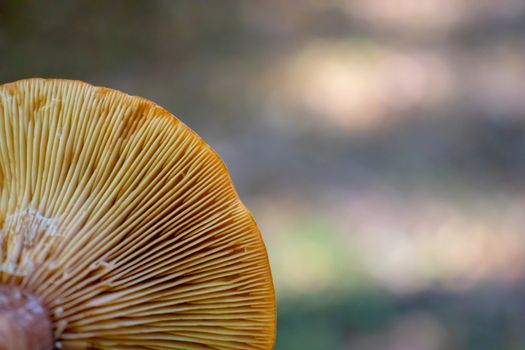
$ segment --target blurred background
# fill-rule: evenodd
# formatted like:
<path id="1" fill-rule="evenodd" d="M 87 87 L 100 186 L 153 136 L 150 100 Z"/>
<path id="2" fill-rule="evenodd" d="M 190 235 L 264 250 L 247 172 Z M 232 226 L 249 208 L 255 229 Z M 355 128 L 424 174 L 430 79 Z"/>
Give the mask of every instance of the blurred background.
<path id="1" fill-rule="evenodd" d="M 386 0 L 146 1 L 0 1 L 0 82 L 7 82 L 33 76 L 78 79 L 149 98 L 173 112 L 215 148 L 227 164 L 242 199 L 254 213 L 266 241 L 273 270 L 278 300 L 278 331 L 276 349 L 334 350 L 462 350 L 525 349 L 525 332 L 525 1 L 516 0 Z"/>

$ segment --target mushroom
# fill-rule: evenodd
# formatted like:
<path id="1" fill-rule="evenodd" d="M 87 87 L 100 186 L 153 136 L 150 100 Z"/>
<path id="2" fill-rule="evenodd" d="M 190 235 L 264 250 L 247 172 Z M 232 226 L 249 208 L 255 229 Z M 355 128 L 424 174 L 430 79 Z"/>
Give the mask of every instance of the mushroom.
<path id="1" fill-rule="evenodd" d="M 275 296 L 266 249 L 254 219 L 239 199 L 222 160 L 199 136 L 170 113 L 150 101 L 107 88 L 95 87 L 80 81 L 29 79 L 0 86 L 0 350 L 97 349 L 127 350 L 147 349 L 272 349 L 275 335 Z"/>

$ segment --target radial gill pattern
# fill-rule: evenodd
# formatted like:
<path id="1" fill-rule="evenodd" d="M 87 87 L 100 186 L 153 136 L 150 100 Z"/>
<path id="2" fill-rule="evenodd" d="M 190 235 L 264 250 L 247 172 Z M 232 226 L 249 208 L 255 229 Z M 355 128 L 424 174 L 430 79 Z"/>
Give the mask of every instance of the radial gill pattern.
<path id="1" fill-rule="evenodd" d="M 196 134 L 172 115 L 150 101 L 112 90 L 74 81 L 31 79 L 0 86 L 0 273 L 0 284 L 16 284 L 39 297 L 50 312 L 57 349 L 272 349 L 275 332 L 275 302 L 270 270 L 264 245 L 254 220 L 238 198 L 222 160 Z"/>

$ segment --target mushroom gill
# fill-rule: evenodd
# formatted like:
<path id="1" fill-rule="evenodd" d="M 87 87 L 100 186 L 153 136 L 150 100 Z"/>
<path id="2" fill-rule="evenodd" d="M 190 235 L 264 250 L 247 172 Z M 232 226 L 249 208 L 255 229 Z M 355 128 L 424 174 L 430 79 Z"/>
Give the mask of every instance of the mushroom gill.
<path id="1" fill-rule="evenodd" d="M 36 302 L 48 313 L 34 316 L 41 327 L 29 327 L 36 332 L 46 332 L 45 320 L 51 323 L 53 346 L 41 344 L 27 349 L 218 349 L 272 349 L 275 333 L 275 298 L 270 269 L 264 244 L 253 218 L 238 198 L 225 167 L 216 153 L 195 133 L 170 113 L 148 100 L 77 81 L 30 79 L 0 86 L 0 311 L 3 298 L 18 293 L 31 302 Z M 0 313 L 0 349 L 23 349 L 11 346 L 2 334 L 8 332 L 5 323 L 15 327 L 20 313 L 36 311 L 29 308 Z M 24 337 L 33 337 L 19 327 Z"/>

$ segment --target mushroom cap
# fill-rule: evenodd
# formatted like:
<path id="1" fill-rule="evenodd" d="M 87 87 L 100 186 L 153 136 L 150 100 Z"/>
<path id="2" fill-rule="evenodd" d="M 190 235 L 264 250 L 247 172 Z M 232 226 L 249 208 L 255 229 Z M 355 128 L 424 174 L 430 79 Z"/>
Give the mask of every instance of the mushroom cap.
<path id="1" fill-rule="evenodd" d="M 29 79 L 0 86 L 0 275 L 0 284 L 16 285 L 38 297 L 49 311 L 57 349 L 272 349 L 275 335 L 275 296 L 266 249 L 254 219 L 239 199 L 222 160 L 199 136 L 170 113 L 148 100 L 77 81 Z"/>

